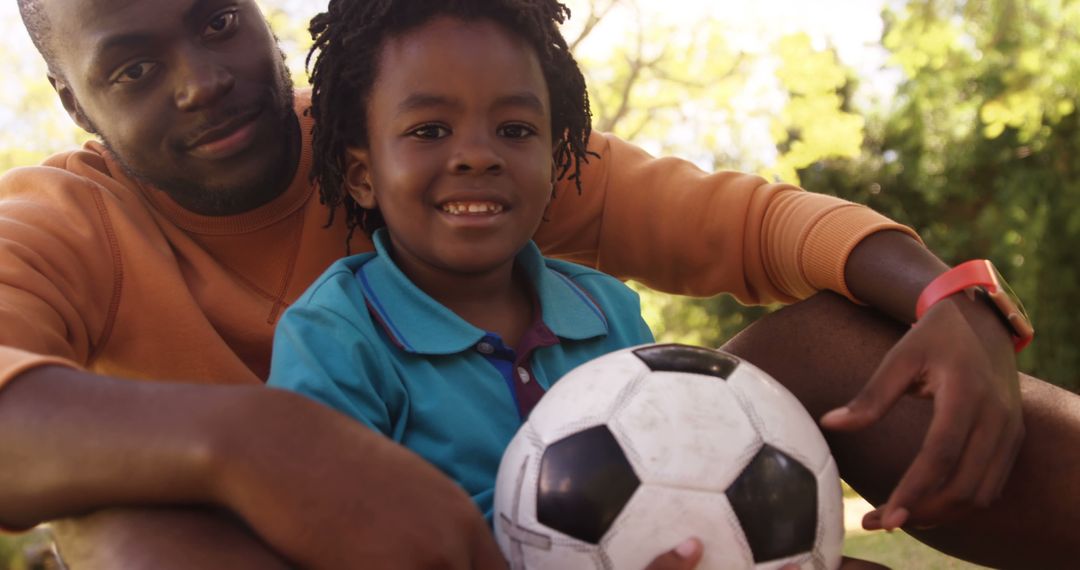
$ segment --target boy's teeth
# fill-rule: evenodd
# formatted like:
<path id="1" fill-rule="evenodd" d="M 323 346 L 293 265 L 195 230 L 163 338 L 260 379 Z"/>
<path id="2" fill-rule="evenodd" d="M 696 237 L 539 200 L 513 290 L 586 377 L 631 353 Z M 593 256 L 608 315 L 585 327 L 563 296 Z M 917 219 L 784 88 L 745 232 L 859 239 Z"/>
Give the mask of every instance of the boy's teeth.
<path id="1" fill-rule="evenodd" d="M 447 213 L 455 215 L 468 214 L 499 214 L 504 208 L 499 204 L 488 202 L 451 202 L 443 205 L 442 210 Z"/>

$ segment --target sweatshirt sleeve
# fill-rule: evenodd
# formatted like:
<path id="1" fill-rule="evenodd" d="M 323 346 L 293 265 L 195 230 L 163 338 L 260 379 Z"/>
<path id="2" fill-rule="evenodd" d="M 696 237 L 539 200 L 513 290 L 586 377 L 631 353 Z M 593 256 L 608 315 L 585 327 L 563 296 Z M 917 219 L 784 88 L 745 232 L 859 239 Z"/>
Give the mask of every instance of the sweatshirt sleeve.
<path id="1" fill-rule="evenodd" d="M 0 178 L 0 387 L 31 367 L 54 364 L 76 367 L 85 366 L 108 335 L 109 323 L 119 297 L 121 262 L 99 186 L 85 178 L 51 166 L 14 169 Z"/>
<path id="2" fill-rule="evenodd" d="M 867 207 L 830 196 L 808 192 L 789 184 L 771 184 L 759 176 L 729 171 L 707 173 L 681 158 L 654 158 L 642 150 L 609 134 L 593 133 L 589 148 L 595 154 L 582 169 L 582 189 L 579 193 L 573 181 L 560 181 L 547 216 L 535 237 L 545 254 L 588 265 L 623 279 L 635 279 L 652 288 L 670 293 L 699 296 L 729 293 L 745 304 L 797 301 L 827 288 L 854 300 L 844 281 L 844 267 L 851 251 L 864 237 L 882 230 L 897 230 L 919 239 L 914 230 L 894 222 Z"/>

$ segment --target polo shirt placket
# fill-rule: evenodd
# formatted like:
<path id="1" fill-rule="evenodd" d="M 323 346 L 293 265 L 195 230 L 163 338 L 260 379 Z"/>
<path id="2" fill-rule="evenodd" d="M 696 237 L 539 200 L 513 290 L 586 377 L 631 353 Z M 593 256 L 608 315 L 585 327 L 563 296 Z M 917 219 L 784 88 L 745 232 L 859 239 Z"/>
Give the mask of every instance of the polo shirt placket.
<path id="1" fill-rule="evenodd" d="M 500 372 L 512 395 L 520 417 L 523 422 L 545 393 L 544 389 L 534 377 L 532 369 L 532 357 L 534 350 L 559 343 L 559 339 L 543 322 L 539 300 L 533 291 L 532 297 L 534 319 L 523 335 L 515 349 L 508 348 L 497 334 L 488 331 L 476 346 L 476 350 Z"/>

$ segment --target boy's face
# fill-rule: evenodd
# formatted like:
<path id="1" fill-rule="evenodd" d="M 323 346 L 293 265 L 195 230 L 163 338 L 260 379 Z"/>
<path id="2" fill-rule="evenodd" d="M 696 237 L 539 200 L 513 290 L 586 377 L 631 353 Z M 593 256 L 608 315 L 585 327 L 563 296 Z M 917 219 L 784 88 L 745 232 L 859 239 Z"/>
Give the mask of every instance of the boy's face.
<path id="1" fill-rule="evenodd" d="M 346 184 L 362 207 L 380 210 L 391 235 L 396 261 L 412 277 L 444 275 L 475 275 L 511 267 L 514 256 L 536 231 L 551 196 L 553 172 L 551 120 L 548 91 L 537 56 L 526 43 L 511 36 L 497 24 L 486 20 L 467 22 L 445 16 L 384 42 L 367 110 L 369 149 L 351 151 Z"/>
<path id="2" fill-rule="evenodd" d="M 239 212 L 271 199 L 295 163 L 287 154 L 295 120 L 291 107 L 291 87 L 282 57 L 258 7 L 250 0 L 45 0 L 45 6 L 51 26 L 50 40 L 61 76 L 52 78 L 66 108 L 79 125 L 100 135 L 129 171 L 171 193 L 181 204 L 202 213 L 217 214 Z"/>

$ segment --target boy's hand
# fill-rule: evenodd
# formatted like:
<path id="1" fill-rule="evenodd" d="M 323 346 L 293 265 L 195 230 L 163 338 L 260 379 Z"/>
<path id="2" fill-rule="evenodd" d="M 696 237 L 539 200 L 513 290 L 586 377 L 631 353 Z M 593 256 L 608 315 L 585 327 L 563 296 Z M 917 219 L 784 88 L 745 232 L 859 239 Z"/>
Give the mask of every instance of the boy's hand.
<path id="1" fill-rule="evenodd" d="M 868 383 L 847 406 L 831 411 L 821 419 L 826 429 L 858 430 L 881 419 L 903 394 L 933 399 L 934 414 L 920 451 L 886 503 L 865 517 L 862 524 L 869 529 L 894 529 L 905 524 L 932 525 L 954 517 L 972 506 L 986 506 L 1000 495 L 1024 437 L 1015 354 L 1007 331 L 991 308 L 960 293 L 935 304 L 886 356 Z"/>
<path id="2" fill-rule="evenodd" d="M 660 556 L 647 566 L 645 570 L 693 570 L 700 562 L 703 556 L 703 546 L 700 540 L 696 538 L 690 538 L 681 543 L 670 551 Z"/>
<path id="3" fill-rule="evenodd" d="M 692 570 L 696 568 L 704 556 L 703 546 L 700 539 L 692 538 L 685 541 L 675 548 L 659 557 L 647 566 L 645 570 Z M 871 562 L 847 557 L 843 557 L 840 566 L 840 570 L 889 570 L 886 566 Z M 789 564 L 782 567 L 781 570 L 799 570 L 800 566 L 796 564 Z"/>

